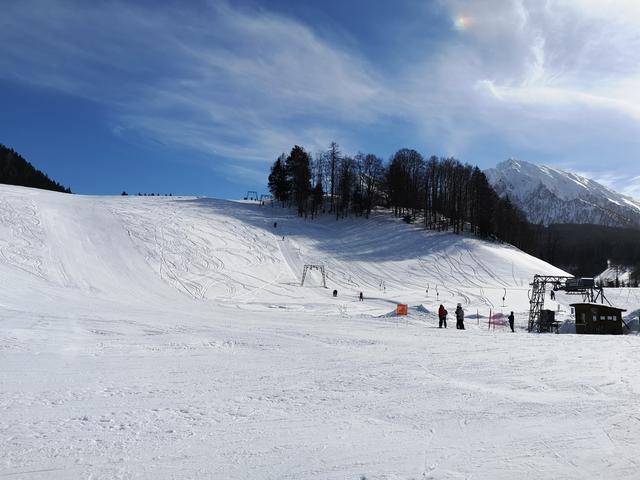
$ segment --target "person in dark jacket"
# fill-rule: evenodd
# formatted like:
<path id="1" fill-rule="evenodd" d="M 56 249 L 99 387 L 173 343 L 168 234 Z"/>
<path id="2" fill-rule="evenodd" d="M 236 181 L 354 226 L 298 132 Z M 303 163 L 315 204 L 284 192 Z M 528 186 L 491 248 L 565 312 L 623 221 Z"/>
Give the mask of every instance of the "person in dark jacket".
<path id="1" fill-rule="evenodd" d="M 334 289 L 333 292 L 333 297 L 337 297 L 338 293 L 338 291 Z"/>
<path id="2" fill-rule="evenodd" d="M 446 317 L 448 313 L 444 306 L 441 304 L 438 311 L 439 321 L 439 328 L 447 328 L 447 326 Z"/>
<path id="3" fill-rule="evenodd" d="M 464 324 L 464 311 L 460 303 L 459 304 L 458 302 L 457 307 L 455 312 L 457 324 L 456 322 L 456 328 L 464 330 L 465 329 Z"/>
<path id="4" fill-rule="evenodd" d="M 359 301 L 363 301 L 363 292 L 359 292 Z"/>
<path id="5" fill-rule="evenodd" d="M 508 317 L 509 326 L 510 326 L 512 332 L 515 333 L 514 326 L 514 313 L 512 310 L 510 314 Z"/>

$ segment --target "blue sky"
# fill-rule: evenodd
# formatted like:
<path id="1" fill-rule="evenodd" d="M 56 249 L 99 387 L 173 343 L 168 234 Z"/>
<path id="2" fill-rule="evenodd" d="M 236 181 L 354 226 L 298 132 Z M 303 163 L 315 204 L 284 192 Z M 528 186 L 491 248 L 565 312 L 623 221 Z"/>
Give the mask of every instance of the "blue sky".
<path id="1" fill-rule="evenodd" d="M 34 164 L 81 194 L 113 194 L 122 190 L 238 198 L 248 190 L 264 191 L 269 164 L 282 152 L 299 143 L 314 154 L 337 140 L 345 153 L 372 152 L 386 159 L 400 147 L 416 148 L 425 155 L 450 155 L 485 168 L 511 157 L 574 170 L 640 198 L 640 3 L 634 0 L 411 0 L 387 2 L 359 1 L 154 1 L 6 0 L 0 18 L 0 142 L 14 148 Z"/>

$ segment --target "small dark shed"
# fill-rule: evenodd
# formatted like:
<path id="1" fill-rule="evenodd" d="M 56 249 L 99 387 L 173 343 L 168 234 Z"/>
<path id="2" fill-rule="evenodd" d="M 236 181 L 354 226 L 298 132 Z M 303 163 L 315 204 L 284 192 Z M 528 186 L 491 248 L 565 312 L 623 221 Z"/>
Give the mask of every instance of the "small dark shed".
<path id="1" fill-rule="evenodd" d="M 578 303 L 570 305 L 575 309 L 576 334 L 609 334 L 618 335 L 623 333 L 623 326 L 622 313 L 627 310 L 606 305 L 591 303 Z"/>
<path id="2" fill-rule="evenodd" d="M 555 311 L 551 310 L 541 310 L 540 314 L 540 318 L 538 324 L 538 332 L 543 333 L 553 332 L 558 333 L 559 326 L 559 322 L 555 320 Z"/>

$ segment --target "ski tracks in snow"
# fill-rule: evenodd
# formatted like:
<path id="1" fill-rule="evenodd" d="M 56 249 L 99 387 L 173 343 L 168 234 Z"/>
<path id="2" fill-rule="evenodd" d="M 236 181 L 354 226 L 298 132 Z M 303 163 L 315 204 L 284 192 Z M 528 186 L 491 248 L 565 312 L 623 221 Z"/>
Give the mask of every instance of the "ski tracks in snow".
<path id="1" fill-rule="evenodd" d="M 143 253 L 148 262 L 155 266 L 161 277 L 194 299 L 203 300 L 210 298 L 229 300 L 264 290 L 277 283 L 270 274 L 265 274 L 265 270 L 271 272 L 278 270 L 281 262 L 273 235 L 266 233 L 261 235 L 241 222 L 230 217 L 216 222 L 211 219 L 212 211 L 203 208 L 195 209 L 182 205 L 175 200 L 165 202 L 161 205 L 136 205 L 127 209 L 114 209 L 113 213 L 121 219 L 137 249 Z M 163 220 L 158 221 L 158 214 Z M 281 273 L 274 275 L 279 278 Z"/>
<path id="2" fill-rule="evenodd" d="M 37 206 L 33 201 L 25 202 L 18 197 L 7 195 L 0 198 L 0 230 L 6 230 L 0 237 L 0 261 L 11 267 L 16 268 L 42 279 L 47 279 L 44 262 L 45 235 L 41 223 Z"/>

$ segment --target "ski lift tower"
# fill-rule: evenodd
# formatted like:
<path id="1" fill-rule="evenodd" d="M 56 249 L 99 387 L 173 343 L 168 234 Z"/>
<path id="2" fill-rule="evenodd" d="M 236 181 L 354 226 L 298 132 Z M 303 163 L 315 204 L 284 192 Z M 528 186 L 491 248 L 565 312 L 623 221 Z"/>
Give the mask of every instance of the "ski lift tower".
<path id="1" fill-rule="evenodd" d="M 324 288 L 327 288 L 326 281 L 326 273 L 325 269 L 324 264 L 305 264 L 303 269 L 303 273 L 302 277 L 301 286 L 303 286 L 306 278 L 307 272 L 311 270 L 317 270 L 321 272 L 322 278 L 322 284 Z"/>
<path id="2" fill-rule="evenodd" d="M 551 285 L 554 291 L 563 291 L 569 295 L 581 295 L 584 302 L 596 303 L 599 301 L 603 304 L 606 302 L 611 305 L 604 295 L 603 287 L 595 285 L 594 278 L 578 278 L 566 276 L 555 276 L 535 275 L 531 284 L 529 320 L 528 323 L 528 331 L 531 332 L 540 327 L 541 313 L 544 308 L 544 303 L 547 283 Z"/>
<path id="3" fill-rule="evenodd" d="M 253 200 L 258 201 L 258 195 L 257 191 L 248 191 L 246 197 L 243 199 L 248 200 Z"/>

